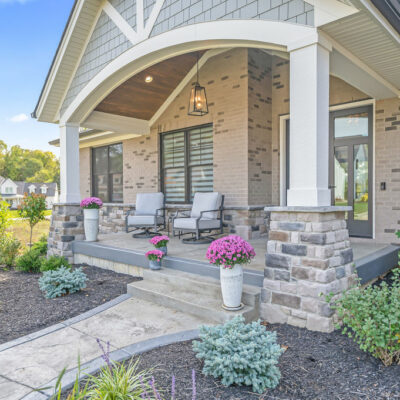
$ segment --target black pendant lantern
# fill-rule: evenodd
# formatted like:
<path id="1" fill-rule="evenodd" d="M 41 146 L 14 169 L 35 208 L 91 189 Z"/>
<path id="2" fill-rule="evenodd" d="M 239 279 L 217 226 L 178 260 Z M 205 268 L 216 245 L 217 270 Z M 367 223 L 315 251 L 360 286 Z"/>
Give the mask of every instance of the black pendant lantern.
<path id="1" fill-rule="evenodd" d="M 205 87 L 202 87 L 199 82 L 199 74 L 198 65 L 199 57 L 197 53 L 197 78 L 196 82 L 191 90 L 189 102 L 188 115 L 197 116 L 202 116 L 208 113 L 208 107 Z"/>

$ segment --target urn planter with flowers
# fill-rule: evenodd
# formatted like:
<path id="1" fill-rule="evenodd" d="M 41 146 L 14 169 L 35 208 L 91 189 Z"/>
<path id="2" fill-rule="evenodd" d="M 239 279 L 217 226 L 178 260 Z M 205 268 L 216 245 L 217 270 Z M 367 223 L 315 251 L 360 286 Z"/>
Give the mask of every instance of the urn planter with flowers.
<path id="1" fill-rule="evenodd" d="M 155 248 L 163 252 L 165 257 L 167 254 L 167 245 L 169 241 L 170 240 L 168 236 L 164 235 L 159 235 L 161 236 L 156 236 L 150 239 L 149 242 L 154 245 Z"/>
<path id="2" fill-rule="evenodd" d="M 145 255 L 148 259 L 149 261 L 149 265 L 150 269 L 154 270 L 158 270 L 161 269 L 161 264 L 163 256 L 164 258 L 164 254 L 161 250 L 157 249 L 154 249 L 156 250 L 151 250 L 146 253 Z"/>
<path id="3" fill-rule="evenodd" d="M 99 210 L 103 204 L 99 198 L 95 197 L 89 197 L 82 200 L 80 204 L 81 208 L 83 208 L 84 218 L 84 228 L 86 241 L 92 242 L 97 241 L 97 237 L 99 228 Z"/>
<path id="4" fill-rule="evenodd" d="M 223 308 L 230 311 L 235 311 L 244 307 L 241 301 L 243 285 L 243 264 L 248 264 L 255 256 L 254 248 L 247 242 L 239 236 L 234 235 L 230 235 L 216 240 L 211 243 L 207 251 L 207 257 L 211 263 L 220 267 L 220 280 L 223 303 Z"/>

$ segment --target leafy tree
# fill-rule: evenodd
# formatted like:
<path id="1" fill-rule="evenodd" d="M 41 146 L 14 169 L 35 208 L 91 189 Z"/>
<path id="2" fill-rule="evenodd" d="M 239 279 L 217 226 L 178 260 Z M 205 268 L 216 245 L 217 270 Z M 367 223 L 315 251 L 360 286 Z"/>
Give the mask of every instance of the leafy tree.
<path id="1" fill-rule="evenodd" d="M 27 218 L 30 228 L 30 237 L 29 246 L 32 247 L 32 235 L 34 226 L 39 222 L 45 219 L 46 203 L 44 195 L 35 193 L 29 194 L 25 193 L 23 200 L 19 208 L 19 215 L 23 218 Z"/>
<path id="2" fill-rule="evenodd" d="M 4 236 L 6 229 L 9 225 L 11 216 L 9 209 L 10 205 L 5 201 L 0 201 L 0 236 Z"/>
<path id="3" fill-rule="evenodd" d="M 24 149 L 19 146 L 13 146 L 9 149 L 4 142 L 0 140 L 0 175 L 7 177 L 15 181 L 42 182 L 46 183 L 55 182 L 59 183 L 59 162 L 57 158 L 53 153 L 48 151 L 46 152 L 39 150 L 30 150 Z"/>

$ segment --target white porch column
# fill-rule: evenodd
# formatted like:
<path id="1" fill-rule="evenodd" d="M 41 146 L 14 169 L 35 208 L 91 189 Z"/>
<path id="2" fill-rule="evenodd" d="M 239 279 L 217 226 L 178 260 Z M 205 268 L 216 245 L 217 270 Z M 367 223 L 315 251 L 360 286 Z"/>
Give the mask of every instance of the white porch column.
<path id="1" fill-rule="evenodd" d="M 62 203 L 77 203 L 81 201 L 80 190 L 80 179 L 79 156 L 79 125 L 66 123 L 65 125 L 60 125 L 60 186 L 61 190 L 60 201 Z"/>
<path id="2" fill-rule="evenodd" d="M 331 205 L 331 194 L 328 188 L 329 180 L 329 54 L 332 48 L 329 42 L 322 40 L 316 33 L 314 37 L 294 43 L 288 47 L 290 54 L 290 187 L 287 194 L 287 205 L 313 207 Z"/>

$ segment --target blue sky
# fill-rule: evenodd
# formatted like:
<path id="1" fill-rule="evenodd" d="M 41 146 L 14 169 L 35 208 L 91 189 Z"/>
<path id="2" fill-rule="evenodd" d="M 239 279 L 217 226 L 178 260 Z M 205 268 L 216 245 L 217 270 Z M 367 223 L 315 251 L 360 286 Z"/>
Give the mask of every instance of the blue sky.
<path id="1" fill-rule="evenodd" d="M 17 144 L 24 148 L 50 150 L 58 154 L 58 149 L 49 145 L 47 141 L 59 137 L 58 126 L 53 124 L 41 123 L 31 119 L 30 114 L 34 109 L 46 76 L 66 23 L 73 4 L 73 0 L 0 0 L 0 139 L 11 145 Z"/>

